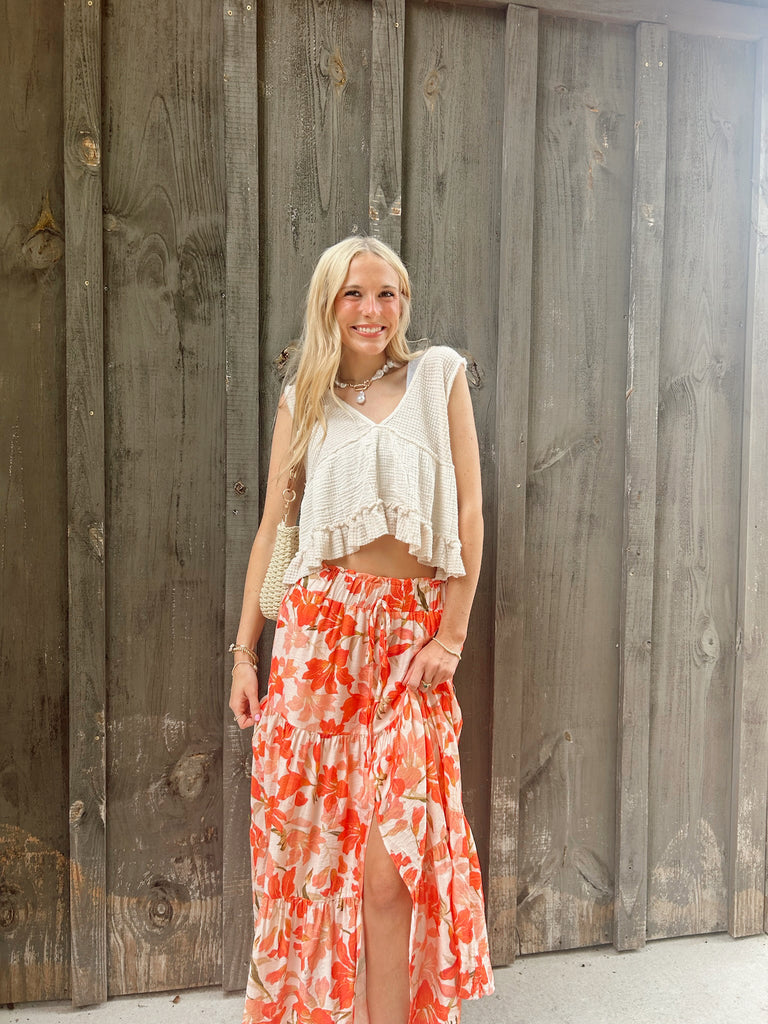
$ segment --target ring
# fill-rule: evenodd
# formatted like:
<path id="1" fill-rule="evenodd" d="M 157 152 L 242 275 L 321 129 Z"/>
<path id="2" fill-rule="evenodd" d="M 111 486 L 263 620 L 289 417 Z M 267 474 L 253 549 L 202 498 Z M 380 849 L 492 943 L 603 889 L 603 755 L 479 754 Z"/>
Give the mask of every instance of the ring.
<path id="1" fill-rule="evenodd" d="M 429 684 L 426 680 L 422 680 L 420 684 L 419 684 L 421 689 L 425 690 L 425 691 L 429 689 Z"/>

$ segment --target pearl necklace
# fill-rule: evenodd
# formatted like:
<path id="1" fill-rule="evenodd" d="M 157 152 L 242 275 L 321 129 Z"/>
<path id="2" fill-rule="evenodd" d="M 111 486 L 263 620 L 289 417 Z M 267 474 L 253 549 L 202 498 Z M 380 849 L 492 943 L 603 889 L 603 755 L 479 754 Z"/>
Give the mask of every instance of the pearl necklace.
<path id="1" fill-rule="evenodd" d="M 377 371 L 370 377 L 361 382 L 345 381 L 340 380 L 337 375 L 334 381 L 334 385 L 340 389 L 351 388 L 357 392 L 356 398 L 356 402 L 361 405 L 365 403 L 366 399 L 365 393 L 372 384 L 394 369 L 402 365 L 390 359 Z"/>

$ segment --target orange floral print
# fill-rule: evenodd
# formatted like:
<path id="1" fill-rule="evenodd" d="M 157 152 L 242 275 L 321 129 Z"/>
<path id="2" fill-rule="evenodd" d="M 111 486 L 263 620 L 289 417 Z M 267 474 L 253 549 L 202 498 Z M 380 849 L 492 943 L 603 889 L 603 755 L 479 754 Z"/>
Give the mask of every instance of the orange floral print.
<path id="1" fill-rule="evenodd" d="M 244 1024 L 367 1024 L 362 913 L 363 864 L 368 831 L 374 814 L 383 840 L 413 900 L 410 948 L 411 1024 L 460 1024 L 461 1001 L 493 992 L 477 853 L 462 807 L 458 747 L 462 718 L 449 680 L 425 692 L 409 690 L 402 681 L 412 657 L 438 629 L 445 584 L 432 579 L 390 579 L 329 567 L 293 586 L 286 595 L 277 624 L 268 692 L 253 737 L 251 837 L 255 932 L 245 1009 Z"/>

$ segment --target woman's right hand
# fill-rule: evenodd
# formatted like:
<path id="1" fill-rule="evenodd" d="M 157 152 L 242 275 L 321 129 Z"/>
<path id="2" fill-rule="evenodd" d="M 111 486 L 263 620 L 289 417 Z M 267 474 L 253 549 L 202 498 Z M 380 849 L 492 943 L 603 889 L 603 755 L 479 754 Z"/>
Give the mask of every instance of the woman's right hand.
<path id="1" fill-rule="evenodd" d="M 229 704 L 238 726 L 242 730 L 252 727 L 260 718 L 257 669 L 248 661 L 237 661 L 232 673 L 232 683 Z"/>

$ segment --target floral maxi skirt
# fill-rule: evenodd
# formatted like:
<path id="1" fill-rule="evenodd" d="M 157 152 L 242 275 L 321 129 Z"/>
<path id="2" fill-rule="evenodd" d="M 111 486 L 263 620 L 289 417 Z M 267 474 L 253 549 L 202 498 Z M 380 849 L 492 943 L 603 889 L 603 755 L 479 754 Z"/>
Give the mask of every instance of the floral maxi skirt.
<path id="1" fill-rule="evenodd" d="M 255 933 L 245 1007 L 246 1024 L 365 1024 L 367 1020 L 362 910 L 363 868 L 368 830 L 374 814 L 383 840 L 412 898 L 410 945 L 411 1024 L 459 1024 L 461 1001 L 493 992 L 477 852 L 462 806 L 458 746 L 462 718 L 450 680 L 425 690 L 412 691 L 402 681 L 412 656 L 438 631 L 445 584 L 433 579 L 392 579 L 328 567 L 289 588 L 276 628 L 268 690 L 253 737 L 252 812 L 251 836 Z"/>

